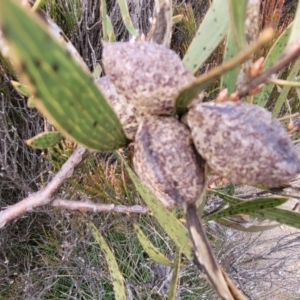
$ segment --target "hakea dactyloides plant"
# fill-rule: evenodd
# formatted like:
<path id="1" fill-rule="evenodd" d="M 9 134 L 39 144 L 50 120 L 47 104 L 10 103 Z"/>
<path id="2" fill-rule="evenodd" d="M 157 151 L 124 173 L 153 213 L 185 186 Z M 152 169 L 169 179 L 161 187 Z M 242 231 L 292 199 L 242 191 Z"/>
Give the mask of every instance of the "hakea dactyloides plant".
<path id="1" fill-rule="evenodd" d="M 278 122 L 264 109 L 248 103 L 231 101 L 202 103 L 199 94 L 212 80 L 245 61 L 254 53 L 253 49 L 237 57 L 234 65 L 225 64 L 217 73 L 213 71 L 204 78 L 196 79 L 189 70 L 196 70 L 199 66 L 199 62 L 194 64 L 193 55 L 199 56 L 198 50 L 192 52 L 185 60 L 185 65 L 174 52 L 163 46 L 147 42 L 104 43 L 103 60 L 106 76 L 96 81 L 97 87 L 85 70 L 80 67 L 83 63 L 75 64 L 68 51 L 58 46 L 43 27 L 44 26 L 35 16 L 23 11 L 14 1 L 0 2 L 0 19 L 4 35 L 18 53 L 16 64 L 31 88 L 30 93 L 35 96 L 33 104 L 52 121 L 55 126 L 65 135 L 88 148 L 101 151 L 117 149 L 133 141 L 134 145 L 133 161 L 135 170 L 140 179 L 164 206 L 168 208 L 180 207 L 186 211 L 187 226 L 192 240 L 195 264 L 205 272 L 209 280 L 223 299 L 246 299 L 239 290 L 235 287 L 216 261 L 197 213 L 197 206 L 203 205 L 204 199 L 207 166 L 216 173 L 225 177 L 238 184 L 262 185 L 271 187 L 278 186 L 292 179 L 300 170 L 300 164 L 288 135 Z M 223 11 L 219 9 L 222 0 L 213 2 L 211 13 L 218 11 L 218 16 L 224 16 Z M 249 87 L 241 88 L 241 95 L 254 88 L 249 82 Z M 218 36 L 219 41 L 223 40 L 226 30 L 219 26 L 222 30 Z M 267 77 L 284 65 L 280 64 L 262 79 L 266 81 Z M 210 18 L 209 24 L 214 24 L 216 15 Z M 227 15 L 221 19 L 226 23 Z M 209 47 L 204 47 L 203 52 L 208 51 Z M 233 83 L 225 79 L 227 85 Z M 263 44 L 257 44 L 255 50 Z M 47 201 L 52 199 L 52 193 Z M 37 33 L 33 38 L 32 32 Z"/>
<path id="2" fill-rule="evenodd" d="M 215 172 L 227 178 L 234 183 L 276 187 L 292 179 L 300 170 L 300 162 L 287 133 L 280 123 L 269 114 L 265 109 L 248 103 L 232 101 L 201 103 L 201 96 L 190 104 L 186 118 L 187 126 L 181 122 L 176 113 L 175 100 L 181 89 L 195 80 L 175 53 L 164 47 L 153 43 L 141 42 L 129 43 L 104 43 L 103 63 L 107 75 L 119 95 L 119 101 L 128 101 L 128 113 L 132 114 L 131 105 L 135 108 L 139 124 L 134 139 L 134 152 L 133 159 L 135 171 L 142 181 L 161 202 L 168 208 L 180 207 L 185 209 L 188 228 L 194 245 L 195 257 L 200 269 L 204 270 L 213 285 L 223 299 L 244 299 L 240 292 L 235 288 L 216 262 L 197 215 L 197 207 L 203 200 L 205 189 L 205 163 Z M 121 120 L 124 113 L 115 109 Z M 127 120 L 133 120 L 132 115 Z"/>

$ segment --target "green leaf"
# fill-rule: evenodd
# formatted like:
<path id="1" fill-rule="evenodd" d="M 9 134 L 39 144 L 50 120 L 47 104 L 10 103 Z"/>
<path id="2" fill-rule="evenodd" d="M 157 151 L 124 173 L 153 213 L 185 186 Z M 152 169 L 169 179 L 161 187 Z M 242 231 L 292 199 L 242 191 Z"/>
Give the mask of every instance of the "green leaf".
<path id="1" fill-rule="evenodd" d="M 39 9 L 40 8 L 45 4 L 47 0 L 36 0 L 33 6 L 32 5 L 32 10 L 34 11 Z"/>
<path id="2" fill-rule="evenodd" d="M 255 226 L 255 225 L 249 227 L 245 227 L 240 224 L 239 223 L 232 220 L 224 219 L 218 219 L 218 223 L 222 225 L 232 229 L 241 231 L 246 232 L 262 232 L 264 231 L 273 229 L 279 226 L 278 224 L 272 225 L 259 225 Z"/>
<path id="3" fill-rule="evenodd" d="M 87 74 L 71 57 L 68 51 L 57 44 L 39 19 L 31 12 L 24 10 L 14 1 L 0 1 L 0 23 L 4 34 L 11 46 L 12 56 L 25 82 L 31 90 L 29 92 L 36 96 L 34 103 L 37 107 L 51 122 L 60 132 L 77 142 L 89 148 L 97 150 L 107 150 L 118 149 L 126 144 L 126 138 L 121 125 L 116 115 L 94 82 L 91 74 Z"/>
<path id="4" fill-rule="evenodd" d="M 230 31 L 232 32 L 233 36 L 237 49 L 238 52 L 242 51 L 246 44 L 245 31 L 245 22 L 247 15 L 246 17 L 247 0 L 229 0 L 229 4 L 230 24 Z"/>
<path id="5" fill-rule="evenodd" d="M 300 214 L 293 211 L 286 210 L 278 208 L 271 208 L 249 214 L 254 217 L 263 217 L 264 221 L 266 219 L 271 220 L 300 229 Z M 224 200 L 232 204 L 235 204 L 243 202 L 244 200 L 231 196 L 221 193 L 215 190 L 209 189 L 208 190 L 213 194 L 217 195 Z"/>
<path id="6" fill-rule="evenodd" d="M 29 97 L 30 95 L 29 90 L 28 92 L 28 87 L 26 85 L 22 84 L 19 82 L 11 80 L 11 83 L 18 92 L 22 95 L 26 97 Z"/>
<path id="7" fill-rule="evenodd" d="M 268 53 L 264 63 L 264 70 L 265 70 L 271 67 L 274 63 L 278 61 L 278 60 L 282 54 L 286 46 L 291 32 L 292 24 L 290 24 L 285 30 L 277 39 Z M 274 84 L 266 84 L 261 91 L 261 92 L 255 95 L 253 101 L 254 104 L 264 107 L 265 106 L 274 87 Z"/>
<path id="8" fill-rule="evenodd" d="M 107 5 L 106 0 L 100 0 L 100 12 L 102 23 L 102 28 L 103 40 L 105 41 L 109 41 L 108 29 L 107 18 L 106 19 L 107 13 Z"/>
<path id="9" fill-rule="evenodd" d="M 95 80 L 99 78 L 100 78 L 101 72 L 102 72 L 102 68 L 100 64 L 98 63 L 97 63 L 92 74 L 92 75 Z"/>
<path id="10" fill-rule="evenodd" d="M 60 132 L 43 132 L 28 140 L 26 140 L 26 144 L 34 148 L 41 149 L 52 147 L 60 142 L 62 136 Z"/>
<path id="11" fill-rule="evenodd" d="M 229 0 L 230 22 L 230 27 L 227 36 L 226 45 L 224 53 L 224 57 L 223 61 L 227 61 L 235 56 L 244 48 L 246 43 L 245 34 L 245 24 L 246 14 L 247 0 Z M 221 79 L 221 89 L 227 88 L 230 95 L 234 91 L 238 76 L 240 67 L 236 67 L 222 76 Z"/>
<path id="12" fill-rule="evenodd" d="M 124 162 L 128 173 L 137 190 L 159 223 L 165 231 L 170 237 L 178 247 L 182 247 L 182 253 L 190 260 L 192 260 L 192 250 L 189 237 L 188 231 L 171 212 L 164 207 L 159 200 L 157 200 L 149 190 L 143 185 L 139 179 L 130 168 L 124 159 Z"/>
<path id="13" fill-rule="evenodd" d="M 276 101 L 275 105 L 272 111 L 272 115 L 277 118 L 279 114 L 282 108 L 282 107 L 286 100 L 289 92 L 291 88 L 291 86 L 284 86 L 282 89 L 280 94 Z M 298 59 L 290 70 L 289 74 L 287 78 L 287 81 L 294 81 L 300 70 L 300 59 Z"/>
<path id="14" fill-rule="evenodd" d="M 173 263 L 155 247 L 151 242 L 144 234 L 137 224 L 134 224 L 134 227 L 138 238 L 143 248 L 150 258 L 154 260 L 156 262 L 163 265 L 169 266 L 173 266 Z"/>
<path id="15" fill-rule="evenodd" d="M 256 42 L 248 47 L 233 58 L 219 66 L 214 68 L 207 73 L 198 77 L 194 82 L 188 85 L 181 90 L 175 100 L 177 113 L 180 114 L 184 113 L 187 107 L 197 95 L 201 92 L 210 84 L 216 79 L 222 75 L 248 60 L 249 58 L 267 42 L 272 38 L 274 34 L 274 30 L 268 28 L 262 32 L 260 36 Z"/>
<path id="16" fill-rule="evenodd" d="M 115 42 L 116 40 L 116 39 L 112 23 L 110 18 L 107 14 L 106 17 L 107 31 L 108 37 L 108 41 L 111 42 Z"/>
<path id="17" fill-rule="evenodd" d="M 134 27 L 132 23 L 128 8 L 127 1 L 125 0 L 117 0 L 117 4 L 118 3 L 120 9 L 123 22 L 126 28 L 133 37 L 136 38 L 138 37 L 138 32 Z"/>
<path id="18" fill-rule="evenodd" d="M 221 90 L 226 88 L 228 89 L 228 93 L 231 94 L 235 89 L 236 84 L 240 68 L 241 67 L 237 66 L 223 75 L 222 77 L 221 75 Z M 227 37 L 223 61 L 226 61 L 232 58 L 238 53 L 238 49 L 232 30 L 229 30 Z"/>
<path id="19" fill-rule="evenodd" d="M 173 25 L 178 23 L 182 21 L 183 17 L 183 14 L 179 14 L 172 17 L 172 23 Z"/>
<path id="20" fill-rule="evenodd" d="M 206 14 L 204 19 L 200 25 L 198 30 L 183 59 L 183 62 L 189 70 L 190 72 L 195 73 L 220 43 L 225 36 L 227 32 L 229 23 L 229 14 L 228 1 L 220 0 L 214 0 Z"/>
<path id="21" fill-rule="evenodd" d="M 176 292 L 178 284 L 179 275 L 180 267 L 181 253 L 181 249 L 179 248 L 178 247 L 175 255 L 173 272 L 168 293 L 168 300 L 175 300 L 176 298 Z"/>
<path id="22" fill-rule="evenodd" d="M 114 291 L 115 295 L 114 294 L 116 300 L 125 300 L 126 298 L 126 294 L 123 277 L 120 271 L 115 257 L 105 240 L 102 236 L 97 228 L 92 222 L 88 222 L 87 225 L 90 229 L 95 240 L 96 240 L 104 254 L 109 270 L 112 281 Z"/>
<path id="23" fill-rule="evenodd" d="M 298 4 L 296 12 L 293 23 L 292 31 L 288 42 L 288 45 L 290 45 L 295 42 L 295 41 L 299 39 L 300 35 L 300 1 L 298 1 Z"/>
<path id="24" fill-rule="evenodd" d="M 216 212 L 211 214 L 208 216 L 203 218 L 205 221 L 218 219 L 239 214 L 248 214 L 256 212 L 260 210 L 262 210 L 275 207 L 280 205 L 284 203 L 288 200 L 288 198 L 278 197 L 266 197 L 264 198 L 258 198 L 251 200 L 247 201 L 243 201 L 237 204 L 232 205 L 228 208 Z"/>
<path id="25" fill-rule="evenodd" d="M 300 214 L 296 212 L 282 209 L 278 208 L 272 208 L 274 209 L 269 209 L 257 212 L 257 215 L 259 215 L 266 219 L 267 219 L 278 222 L 278 223 L 283 224 L 294 227 L 300 229 Z"/>

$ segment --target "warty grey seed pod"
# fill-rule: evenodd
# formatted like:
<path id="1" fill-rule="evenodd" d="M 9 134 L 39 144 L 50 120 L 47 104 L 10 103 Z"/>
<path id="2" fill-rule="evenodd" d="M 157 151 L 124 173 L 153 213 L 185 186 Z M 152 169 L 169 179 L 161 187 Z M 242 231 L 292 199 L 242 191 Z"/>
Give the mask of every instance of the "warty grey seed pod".
<path id="1" fill-rule="evenodd" d="M 195 77 L 189 72 L 175 52 L 161 45 L 149 42 L 123 42 L 109 43 L 103 42 L 103 63 L 105 71 L 111 81 L 116 87 L 118 93 L 124 95 L 128 101 L 134 105 L 138 110 L 139 114 L 144 115 L 148 114 L 157 115 L 167 115 L 173 113 L 175 108 L 175 99 L 180 89 L 194 81 Z"/>
<path id="2" fill-rule="evenodd" d="M 204 189 L 204 168 L 203 161 L 198 157 L 194 151 L 190 134 L 188 128 L 173 117 L 149 116 L 140 123 L 135 139 L 133 161 L 135 170 L 140 179 L 161 202 L 168 208 L 183 207 L 189 203 L 196 203 Z"/>
<path id="3" fill-rule="evenodd" d="M 260 185 L 275 187 L 292 179 L 300 170 L 300 163 L 295 150 L 287 133 L 278 120 L 274 119 L 268 111 L 261 107 L 244 102 L 235 102 L 228 101 L 219 103 L 214 102 L 202 103 L 191 106 L 188 114 L 187 121 L 197 150 L 213 171 L 237 184 Z"/>
<path id="4" fill-rule="evenodd" d="M 137 121 L 135 108 L 129 103 L 123 95 L 118 94 L 115 87 L 111 82 L 107 76 L 99 78 L 96 82 L 100 89 L 111 105 L 118 117 L 125 133 L 126 137 L 131 140 L 133 140 L 135 136 L 138 126 L 138 121 Z"/>

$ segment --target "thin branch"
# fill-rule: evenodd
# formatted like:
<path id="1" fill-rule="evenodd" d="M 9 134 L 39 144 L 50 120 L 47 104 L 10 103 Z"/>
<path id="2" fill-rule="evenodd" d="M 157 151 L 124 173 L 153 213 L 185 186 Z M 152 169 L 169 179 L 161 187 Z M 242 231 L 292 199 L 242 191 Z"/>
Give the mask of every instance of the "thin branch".
<path id="1" fill-rule="evenodd" d="M 275 64 L 265 71 L 258 76 L 254 78 L 247 84 L 243 86 L 239 89 L 237 91 L 240 97 L 243 97 L 248 95 L 256 88 L 262 84 L 266 83 L 272 75 L 276 73 L 285 66 L 286 66 L 294 60 L 299 57 L 300 53 L 300 39 L 299 39 L 287 48 L 286 50 L 280 58 Z"/>
<path id="2" fill-rule="evenodd" d="M 282 121 L 293 118 L 298 117 L 300 114 L 300 113 L 296 112 L 298 113 L 290 114 L 276 119 L 281 122 Z"/>
<path id="3" fill-rule="evenodd" d="M 4 227 L 8 222 L 24 214 L 29 211 L 32 211 L 34 208 L 48 204 L 52 201 L 58 190 L 64 183 L 73 173 L 76 167 L 88 156 L 89 152 L 87 149 L 78 146 L 71 156 L 69 158 L 62 167 L 61 169 L 47 185 L 46 187 L 13 205 L 10 206 L 0 212 L 0 228 Z"/>
<path id="4" fill-rule="evenodd" d="M 177 113 L 182 113 L 191 102 L 210 84 L 216 79 L 226 72 L 231 70 L 236 67 L 248 60 L 252 55 L 268 42 L 271 40 L 274 35 L 274 30 L 267 28 L 262 32 L 257 41 L 248 47 L 237 55 L 231 59 L 216 67 L 212 69 L 207 73 L 198 77 L 195 81 L 188 85 L 183 88 L 178 95 L 175 101 L 177 108 Z"/>
<path id="5" fill-rule="evenodd" d="M 149 212 L 150 211 L 148 207 L 144 207 L 139 205 L 127 206 L 123 205 L 107 204 L 103 204 L 95 203 L 89 200 L 74 201 L 70 200 L 63 199 L 57 198 L 51 204 L 52 206 L 57 207 L 64 208 L 68 210 L 86 210 L 94 212 L 107 212 L 130 213 L 134 213 L 145 214 Z"/>
<path id="6" fill-rule="evenodd" d="M 280 79 L 270 78 L 267 81 L 267 83 L 275 84 L 281 86 L 287 86 L 291 87 L 300 88 L 300 82 L 294 81 L 289 81 Z"/>

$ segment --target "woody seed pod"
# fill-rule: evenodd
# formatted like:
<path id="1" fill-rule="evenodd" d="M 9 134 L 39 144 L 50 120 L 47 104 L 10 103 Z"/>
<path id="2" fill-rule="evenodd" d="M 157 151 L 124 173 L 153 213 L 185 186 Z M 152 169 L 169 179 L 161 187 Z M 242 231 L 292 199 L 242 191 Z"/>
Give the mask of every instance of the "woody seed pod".
<path id="1" fill-rule="evenodd" d="M 172 117 L 149 116 L 147 119 L 143 120 L 139 126 L 135 139 L 135 146 L 133 160 L 135 170 L 140 179 L 161 202 L 168 208 L 181 207 L 189 203 L 195 203 L 199 198 L 204 188 L 204 168 L 195 153 L 193 149 L 190 133 L 187 127 Z"/>
<path id="2" fill-rule="evenodd" d="M 149 42 L 125 42 L 107 43 L 103 42 L 103 63 L 105 71 L 111 81 L 116 87 L 118 93 L 124 95 L 129 102 L 138 109 L 138 113 L 142 115 L 150 114 L 155 115 L 164 115 L 173 113 L 175 108 L 175 99 L 180 89 L 195 80 L 195 77 L 189 72 L 175 52 L 161 45 Z"/>
<path id="3" fill-rule="evenodd" d="M 270 113 L 263 108 L 244 102 L 235 102 L 228 101 L 220 103 L 211 102 L 192 105 L 188 113 L 187 120 L 197 150 L 206 161 L 213 171 L 237 184 L 260 185 L 275 187 L 292 179 L 300 170 L 300 164 L 299 159 L 287 133 L 278 121 L 272 117 Z"/>
<path id="4" fill-rule="evenodd" d="M 107 76 L 98 79 L 95 81 L 111 105 L 118 117 L 125 133 L 128 139 L 133 140 L 136 133 L 138 127 L 138 123 L 136 117 L 135 108 L 131 104 L 127 102 L 126 98 L 122 95 L 118 94 L 114 85 L 112 84 Z"/>

